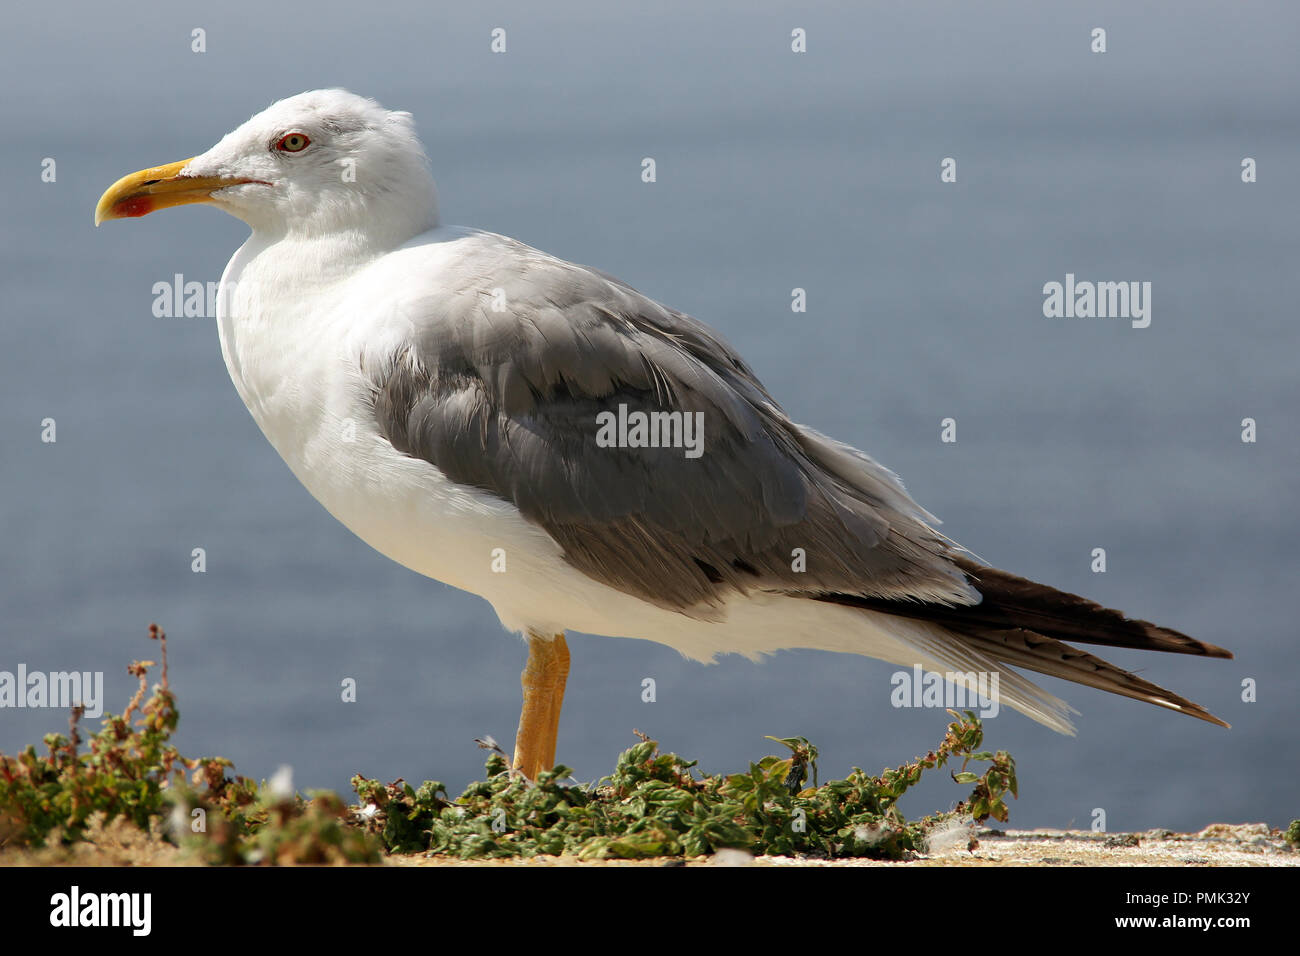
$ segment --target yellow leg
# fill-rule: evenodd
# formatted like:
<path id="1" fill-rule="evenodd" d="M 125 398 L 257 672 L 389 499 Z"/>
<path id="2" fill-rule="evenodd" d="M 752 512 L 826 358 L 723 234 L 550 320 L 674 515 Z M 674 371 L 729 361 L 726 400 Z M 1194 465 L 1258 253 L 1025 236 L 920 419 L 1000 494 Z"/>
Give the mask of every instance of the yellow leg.
<path id="1" fill-rule="evenodd" d="M 542 637 L 529 633 L 528 638 L 529 656 L 521 678 L 523 702 L 514 755 L 513 766 L 531 780 L 536 779 L 537 774 L 554 766 L 559 720 L 570 663 L 570 655 L 563 633 L 550 637 Z"/>

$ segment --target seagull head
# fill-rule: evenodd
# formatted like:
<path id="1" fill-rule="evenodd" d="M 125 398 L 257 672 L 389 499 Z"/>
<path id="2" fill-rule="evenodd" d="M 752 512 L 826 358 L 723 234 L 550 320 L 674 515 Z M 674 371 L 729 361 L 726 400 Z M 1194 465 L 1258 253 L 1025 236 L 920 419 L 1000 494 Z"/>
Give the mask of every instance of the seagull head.
<path id="1" fill-rule="evenodd" d="M 152 167 L 124 176 L 104 193 L 96 208 L 95 221 L 142 216 L 161 208 L 196 203 L 215 205 L 249 224 L 257 232 L 271 235 L 314 236 L 344 232 L 379 233 L 396 244 L 437 225 L 436 192 L 426 156 L 409 113 L 388 111 L 375 101 L 340 89 L 310 91 L 280 100 L 229 133 L 209 150 L 188 160 Z"/>

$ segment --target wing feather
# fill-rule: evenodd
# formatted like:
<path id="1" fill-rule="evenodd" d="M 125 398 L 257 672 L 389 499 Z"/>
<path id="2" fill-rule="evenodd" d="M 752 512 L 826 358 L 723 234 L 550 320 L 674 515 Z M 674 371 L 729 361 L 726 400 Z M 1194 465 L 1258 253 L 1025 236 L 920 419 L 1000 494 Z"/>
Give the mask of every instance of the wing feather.
<path id="1" fill-rule="evenodd" d="M 791 422 L 742 359 L 714 333 L 687 315 L 668 309 L 607 276 L 499 237 L 467 269 L 501 292 L 487 297 L 471 289 L 412 315 L 416 339 L 372 373 L 377 419 L 383 434 L 401 451 L 428 461 L 452 479 L 500 495 L 559 542 L 568 561 L 595 579 L 658 605 L 707 617 L 732 592 L 756 588 L 809 595 L 832 593 L 955 604 L 973 604 L 979 597 L 949 558 L 955 552 L 893 476 L 865 455 Z M 695 414 L 704 426 L 703 453 L 689 458 L 683 448 L 610 448 L 597 445 L 599 413 L 634 412 Z"/>

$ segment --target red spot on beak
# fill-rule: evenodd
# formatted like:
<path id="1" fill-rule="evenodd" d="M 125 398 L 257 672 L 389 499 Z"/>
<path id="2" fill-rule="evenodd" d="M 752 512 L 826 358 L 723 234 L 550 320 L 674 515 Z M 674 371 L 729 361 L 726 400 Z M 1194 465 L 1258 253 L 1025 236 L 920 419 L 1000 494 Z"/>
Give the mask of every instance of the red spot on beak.
<path id="1" fill-rule="evenodd" d="M 147 196 L 141 196 L 128 199 L 120 203 L 115 207 L 114 212 L 123 217 L 142 217 L 153 211 L 154 205 L 152 198 Z"/>

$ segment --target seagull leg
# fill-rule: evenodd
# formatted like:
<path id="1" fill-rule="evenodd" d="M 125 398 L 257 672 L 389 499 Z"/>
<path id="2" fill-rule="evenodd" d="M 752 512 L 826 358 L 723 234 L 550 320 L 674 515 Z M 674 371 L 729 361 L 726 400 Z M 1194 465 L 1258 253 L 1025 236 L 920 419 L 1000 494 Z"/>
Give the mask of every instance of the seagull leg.
<path id="1" fill-rule="evenodd" d="M 554 766 L 559 720 L 570 663 L 570 654 L 563 634 L 544 637 L 529 632 L 528 637 L 529 656 L 521 678 L 523 702 L 513 761 L 514 769 L 520 771 L 530 780 L 536 779 L 537 774 Z"/>

